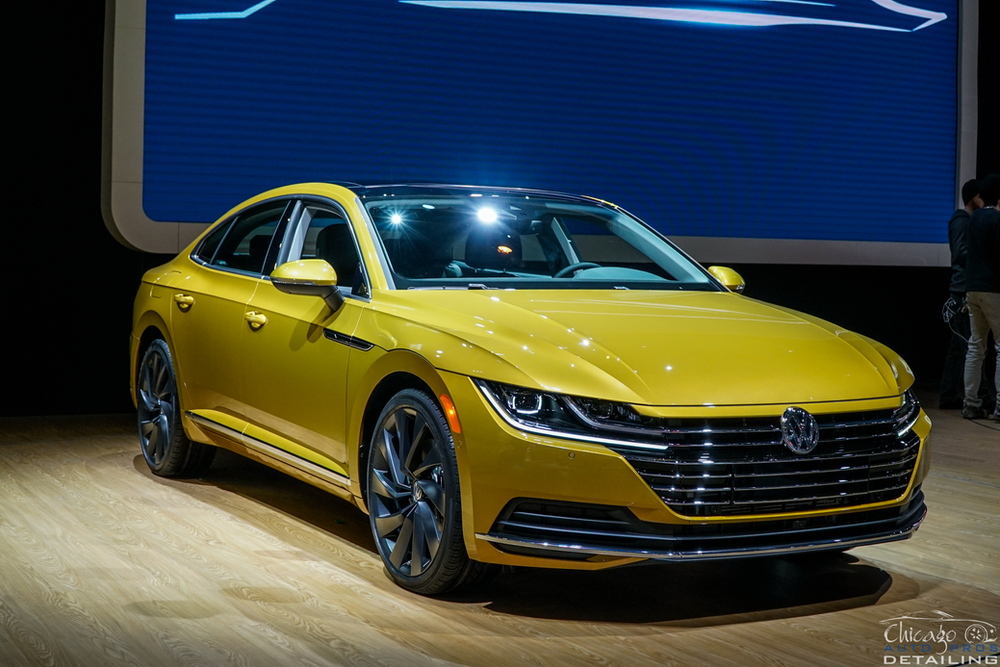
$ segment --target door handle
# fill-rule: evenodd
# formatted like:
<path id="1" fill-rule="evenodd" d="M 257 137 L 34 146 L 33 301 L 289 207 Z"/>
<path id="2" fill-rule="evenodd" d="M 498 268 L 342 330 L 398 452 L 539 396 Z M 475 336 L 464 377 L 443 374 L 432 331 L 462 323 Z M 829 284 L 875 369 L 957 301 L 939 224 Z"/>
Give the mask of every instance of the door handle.
<path id="1" fill-rule="evenodd" d="M 259 330 L 268 321 L 265 315 L 253 311 L 245 312 L 245 318 L 253 331 Z"/>
<path id="2" fill-rule="evenodd" d="M 181 293 L 176 293 L 173 297 L 174 300 L 178 305 L 181 309 L 185 310 L 190 308 L 194 304 L 195 300 L 192 296 Z"/>

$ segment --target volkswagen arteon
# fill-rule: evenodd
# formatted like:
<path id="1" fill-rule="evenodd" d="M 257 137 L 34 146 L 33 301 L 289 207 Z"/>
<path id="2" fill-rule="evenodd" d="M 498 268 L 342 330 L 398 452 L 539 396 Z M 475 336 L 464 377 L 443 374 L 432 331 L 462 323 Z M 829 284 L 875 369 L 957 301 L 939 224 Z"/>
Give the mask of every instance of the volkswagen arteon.
<path id="1" fill-rule="evenodd" d="M 884 345 L 816 318 L 745 297 L 740 275 L 724 267 L 703 268 L 658 232 L 617 206 L 599 199 L 527 189 L 423 185 L 362 186 L 313 183 L 272 189 L 233 208 L 173 260 L 145 274 L 135 304 L 131 344 L 132 384 L 142 453 L 154 474 L 170 477 L 198 476 L 210 465 L 217 447 L 227 448 L 329 491 L 366 511 L 384 568 L 401 587 L 432 595 L 482 582 L 501 565 L 597 569 L 650 560 L 725 559 L 844 549 L 909 538 L 927 513 L 919 485 L 928 473 L 931 424 L 912 394 L 913 375 L 903 359 Z"/>

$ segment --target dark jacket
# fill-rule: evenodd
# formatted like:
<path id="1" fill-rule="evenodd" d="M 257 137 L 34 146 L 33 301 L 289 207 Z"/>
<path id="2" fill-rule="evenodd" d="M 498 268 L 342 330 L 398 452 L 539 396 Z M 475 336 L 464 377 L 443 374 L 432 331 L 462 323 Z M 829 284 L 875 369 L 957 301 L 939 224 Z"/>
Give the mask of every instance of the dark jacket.
<path id="1" fill-rule="evenodd" d="M 966 284 L 966 292 L 989 292 L 1000 293 L 1000 212 L 995 208 L 984 208 L 974 212 L 969 221 L 967 235 L 967 253 L 965 266 Z"/>
<path id="2" fill-rule="evenodd" d="M 948 224 L 948 230 L 951 259 L 952 274 L 950 287 L 950 291 L 954 293 L 964 293 L 966 289 L 966 276 L 965 269 L 967 250 L 967 230 L 970 218 L 970 214 L 964 209 L 959 209 L 954 212 Z"/>

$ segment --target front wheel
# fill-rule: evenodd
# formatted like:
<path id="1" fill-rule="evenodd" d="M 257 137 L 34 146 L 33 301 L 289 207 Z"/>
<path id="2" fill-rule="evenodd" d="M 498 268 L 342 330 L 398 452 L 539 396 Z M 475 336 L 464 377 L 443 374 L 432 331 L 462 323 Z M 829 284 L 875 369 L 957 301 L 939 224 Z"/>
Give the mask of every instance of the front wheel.
<path id="1" fill-rule="evenodd" d="M 169 348 L 163 340 L 154 340 L 146 350 L 139 367 L 136 386 L 137 390 L 138 426 L 141 449 L 147 464 L 154 474 L 165 477 L 188 477 L 200 475 L 210 466 L 216 452 L 216 447 L 189 441 L 183 431 L 172 356 Z"/>
<path id="2" fill-rule="evenodd" d="M 379 553 L 390 575 L 401 586 L 416 593 L 432 595 L 465 587 L 483 580 L 492 566 L 470 560 L 463 543 L 458 470 L 451 433 L 443 414 L 431 397 L 422 391 L 407 389 L 396 394 L 383 409 L 373 436 L 368 461 L 367 492 L 366 497 L 372 529 Z"/>

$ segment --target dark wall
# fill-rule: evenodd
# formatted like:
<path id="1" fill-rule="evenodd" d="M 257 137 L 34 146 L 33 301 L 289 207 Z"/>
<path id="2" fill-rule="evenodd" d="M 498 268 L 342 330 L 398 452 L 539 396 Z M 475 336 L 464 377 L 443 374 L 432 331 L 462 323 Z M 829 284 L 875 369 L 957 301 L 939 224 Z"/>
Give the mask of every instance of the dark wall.
<path id="1" fill-rule="evenodd" d="M 104 228 L 100 206 L 102 84 L 104 15 L 101 3 L 61 3 L 57 12 L 38 4 L 31 17 L 11 23 L 19 26 L 12 53 L 16 54 L 10 106 L 17 118 L 8 128 L 8 170 L 14 169 L 13 207 L 8 207 L 3 233 L 8 286 L 0 303 L 2 338 L 0 369 L 4 389 L 0 415 L 75 414 L 130 411 L 127 354 L 132 302 L 142 273 L 165 258 L 133 252 L 119 245 Z M 937 383 L 948 333 L 940 318 L 940 306 L 947 295 L 948 269 L 859 267 L 735 265 L 748 281 L 747 295 L 812 313 L 880 340 L 904 355 L 925 384 Z M 996 63 L 1000 63 L 996 37 L 1000 3 L 980 2 L 981 26 L 980 47 L 980 143 L 978 173 L 1000 171 L 1000 131 L 998 127 Z M 900 201 L 900 215 L 906 215 L 906 193 L 885 193 Z"/>

